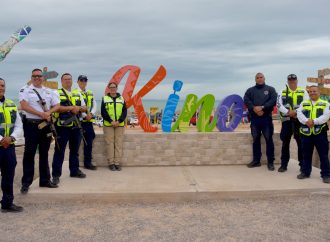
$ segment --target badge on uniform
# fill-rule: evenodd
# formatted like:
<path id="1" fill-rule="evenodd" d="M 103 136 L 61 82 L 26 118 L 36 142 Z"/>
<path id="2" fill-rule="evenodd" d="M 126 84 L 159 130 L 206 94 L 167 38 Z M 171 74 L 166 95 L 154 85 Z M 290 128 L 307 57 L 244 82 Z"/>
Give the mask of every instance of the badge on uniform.
<path id="1" fill-rule="evenodd" d="M 264 95 L 268 95 L 269 93 L 268 89 L 267 91 L 266 89 L 264 92 Z"/>

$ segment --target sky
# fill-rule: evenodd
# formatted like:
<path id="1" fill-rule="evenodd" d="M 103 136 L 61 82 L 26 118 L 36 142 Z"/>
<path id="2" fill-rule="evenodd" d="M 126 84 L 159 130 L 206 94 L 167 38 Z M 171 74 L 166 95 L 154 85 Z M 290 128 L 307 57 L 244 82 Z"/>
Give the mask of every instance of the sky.
<path id="1" fill-rule="evenodd" d="M 2 0 L 0 11 L 0 43 L 5 42 L 15 30 L 26 25 L 32 26 L 32 30 L 29 36 L 13 48 L 4 61 L 0 62 L 0 76 L 6 80 L 7 87 L 6 96 L 13 99 L 17 98 L 19 90 L 30 78 L 32 69 L 47 66 L 49 71 L 55 70 L 60 74 L 68 72 L 73 75 L 75 87 L 78 74 L 88 75 L 88 88 L 94 91 L 97 99 L 101 99 L 105 86 L 118 69 L 128 64 L 141 67 L 141 72 L 134 94 L 149 80 L 161 64 L 166 68 L 167 74 L 164 80 L 143 99 L 166 99 L 173 91 L 172 86 L 175 79 L 183 81 L 182 90 L 178 93 L 183 100 L 187 94 L 193 93 L 200 97 L 206 94 L 213 94 L 218 101 L 231 94 L 244 95 L 246 89 L 255 84 L 254 77 L 257 72 L 264 73 L 267 84 L 275 87 L 278 92 L 285 87 L 287 74 L 295 73 L 298 77 L 300 86 L 305 86 L 307 77 L 317 77 L 317 70 L 330 67 L 330 43 L 329 18 L 330 0 L 278 0 L 274 1 L 248 0 L 163 0 L 82 0 L 78 1 L 48 0 Z M 121 92 L 125 82 L 125 77 L 118 88 Z"/>

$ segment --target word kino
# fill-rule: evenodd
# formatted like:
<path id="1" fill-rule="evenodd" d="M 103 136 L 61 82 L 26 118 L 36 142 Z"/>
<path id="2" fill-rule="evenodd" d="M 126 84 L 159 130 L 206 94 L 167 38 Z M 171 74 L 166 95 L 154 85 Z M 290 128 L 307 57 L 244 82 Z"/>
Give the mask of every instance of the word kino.
<path id="1" fill-rule="evenodd" d="M 175 93 L 180 91 L 183 85 L 182 81 L 175 80 L 173 87 L 174 93 L 170 95 L 165 106 L 162 118 L 162 128 L 163 132 L 172 132 L 178 129 L 182 130 L 189 125 L 190 120 L 198 110 L 197 128 L 199 132 L 210 132 L 216 127 L 222 132 L 231 132 L 237 127 L 241 120 L 243 112 L 243 99 L 238 95 L 231 95 L 226 97 L 218 106 L 216 110 L 215 118 L 211 121 L 210 120 L 215 101 L 214 95 L 208 94 L 199 99 L 195 94 L 187 94 L 182 111 L 176 122 L 172 126 L 172 122 L 179 99 L 179 96 Z M 122 95 L 126 102 L 127 108 L 133 106 L 141 127 L 146 132 L 156 132 L 158 128 L 151 125 L 149 120 L 146 115 L 143 107 L 142 98 L 161 82 L 166 77 L 166 71 L 165 67 L 161 65 L 151 79 L 133 96 L 133 92 L 140 73 L 140 68 L 132 65 L 126 65 L 117 71 L 109 82 L 115 82 L 118 86 L 123 77 L 129 72 L 129 73 Z M 105 94 L 109 93 L 108 87 L 106 87 Z M 228 116 L 230 114 L 230 121 L 227 125 Z"/>

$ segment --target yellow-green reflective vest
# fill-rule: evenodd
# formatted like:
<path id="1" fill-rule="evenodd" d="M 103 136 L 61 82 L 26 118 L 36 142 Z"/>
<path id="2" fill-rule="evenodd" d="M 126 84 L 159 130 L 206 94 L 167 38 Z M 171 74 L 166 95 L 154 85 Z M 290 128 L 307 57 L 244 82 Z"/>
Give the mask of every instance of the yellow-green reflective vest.
<path id="1" fill-rule="evenodd" d="M 303 88 L 299 88 L 299 87 L 294 91 L 293 92 L 290 88 L 282 90 L 282 102 L 285 108 L 286 108 L 289 110 L 296 110 L 300 105 L 304 98 L 305 92 Z M 290 117 L 280 112 L 280 117 L 282 122 L 289 120 L 290 120 Z"/>
<path id="2" fill-rule="evenodd" d="M 67 93 L 64 89 L 57 89 L 58 92 L 60 100 L 60 105 L 63 106 L 71 106 L 71 104 L 72 102 L 72 105 L 81 106 L 81 97 L 79 91 L 75 90 L 72 90 L 71 94 Z M 72 117 L 72 113 L 68 112 L 63 112 L 65 113 L 55 113 L 54 115 L 56 119 L 57 117 L 57 125 L 60 126 L 69 127 L 73 126 L 73 122 L 68 123 L 70 124 L 64 125 L 63 122 Z M 66 93 L 69 98 L 69 101 L 65 94 L 64 92 L 66 92 Z"/>
<path id="3" fill-rule="evenodd" d="M 105 108 L 108 114 L 112 120 L 116 121 L 120 118 L 124 104 L 124 98 L 121 96 L 118 97 L 114 99 L 108 95 L 103 97 L 103 101 L 105 106 Z M 108 126 L 108 127 L 112 126 L 111 123 L 105 120 L 104 121 L 104 126 Z M 120 123 L 119 126 L 123 127 L 124 125 L 124 121 Z"/>
<path id="4" fill-rule="evenodd" d="M 5 99 L 3 106 L 0 106 L 0 135 L 4 137 L 9 137 L 10 135 L 13 131 L 17 116 L 17 108 L 15 104 L 12 100 L 8 99 Z"/>
<path id="5" fill-rule="evenodd" d="M 90 113 L 91 109 L 92 111 L 93 106 L 94 96 L 92 91 L 90 90 L 85 91 L 87 92 L 82 91 L 78 88 L 73 90 L 80 92 L 85 102 L 87 108 L 87 112 L 85 113 Z M 95 118 L 94 115 L 92 119 L 88 121 L 85 118 L 81 121 L 86 122 L 94 122 L 95 120 Z"/>
<path id="6" fill-rule="evenodd" d="M 306 118 L 314 120 L 314 119 L 319 117 L 323 115 L 325 108 L 326 110 L 327 101 L 321 100 L 323 99 L 319 99 L 315 102 L 314 106 L 310 100 L 306 100 L 302 102 L 302 113 L 304 114 Z M 327 123 L 325 123 L 321 125 L 314 125 L 314 127 L 310 128 L 306 125 L 302 124 L 300 129 L 300 133 L 304 135 L 309 136 L 312 134 L 316 135 L 321 133 L 323 129 L 327 127 Z"/>

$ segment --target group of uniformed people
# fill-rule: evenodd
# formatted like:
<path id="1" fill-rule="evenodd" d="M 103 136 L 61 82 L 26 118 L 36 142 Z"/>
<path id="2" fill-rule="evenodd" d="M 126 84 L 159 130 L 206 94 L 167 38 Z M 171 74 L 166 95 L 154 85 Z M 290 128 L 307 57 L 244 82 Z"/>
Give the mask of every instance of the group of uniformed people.
<path id="1" fill-rule="evenodd" d="M 1 208 L 3 212 L 20 212 L 24 208 L 13 203 L 13 182 L 16 164 L 16 158 L 14 141 L 21 135 L 23 126 L 25 145 L 23 159 L 23 170 L 22 185 L 20 190 L 22 194 L 27 194 L 33 181 L 35 153 L 39 150 L 39 187 L 57 188 L 60 181 L 66 146 L 69 142 L 69 163 L 70 177 L 85 178 L 86 174 L 79 169 L 79 149 L 82 139 L 84 143 L 84 168 L 91 170 L 97 170 L 96 166 L 92 164 L 92 147 L 95 136 L 93 125 L 96 112 L 96 101 L 91 90 L 86 89 L 88 78 L 84 75 L 80 75 L 77 80 L 78 88 L 72 90 L 72 74 L 64 73 L 61 77 L 61 88 L 55 91 L 43 86 L 43 74 L 41 69 L 33 69 L 31 77 L 31 84 L 23 87 L 19 93 L 19 103 L 23 112 L 22 119 L 17 110 L 15 103 L 4 96 L 5 90 L 5 81 L 0 77 L 0 162 L 2 179 L 1 184 L 3 195 L 1 202 Z M 113 146 L 107 156 L 110 170 L 121 170 L 120 163 L 122 155 L 123 124 L 127 114 L 125 101 L 117 91 L 117 84 L 109 83 L 110 93 L 102 98 L 102 106 L 105 128 L 112 131 L 111 137 L 106 139 L 108 147 Z M 50 173 L 48 154 L 52 138 L 55 138 L 55 149 L 52 164 L 52 180 Z"/>
<path id="2" fill-rule="evenodd" d="M 320 161 L 321 177 L 324 183 L 330 183 L 330 168 L 328 155 L 329 147 L 327 132 L 328 128 L 327 123 L 330 117 L 329 102 L 320 98 L 320 89 L 315 85 L 308 87 L 308 96 L 304 88 L 298 87 L 298 80 L 295 74 L 288 75 L 286 88 L 284 88 L 278 97 L 274 88 L 265 84 L 265 76 L 261 73 L 257 73 L 255 77 L 256 85 L 247 90 L 244 97 L 244 101 L 248 108 L 250 114 L 251 124 L 251 132 L 253 139 L 253 159 L 247 166 L 252 168 L 261 166 L 261 146 L 260 142 L 261 134 L 265 137 L 266 144 L 267 166 L 270 171 L 275 170 L 274 163 L 274 148 L 273 137 L 274 128 L 272 120 L 272 110 L 276 103 L 279 111 L 282 124 L 280 138 L 282 142 L 281 155 L 281 165 L 277 172 L 283 172 L 287 171 L 290 158 L 290 143 L 292 135 L 296 141 L 297 145 L 300 174 L 296 176 L 299 179 L 309 178 L 312 170 L 312 159 L 314 146 L 319 154 Z"/>
<path id="3" fill-rule="evenodd" d="M 66 146 L 69 142 L 69 161 L 70 177 L 85 178 L 86 176 L 79 168 L 79 161 L 78 154 L 81 141 L 84 140 L 84 168 L 92 170 L 98 169 L 92 163 L 92 146 L 95 136 L 93 125 L 96 109 L 96 102 L 92 91 L 86 89 L 88 78 L 82 74 L 78 78 L 78 88 L 72 90 L 72 74 L 66 73 L 61 76 L 61 88 L 56 92 L 43 86 L 43 74 L 41 69 L 33 69 L 31 77 L 31 84 L 23 87 L 19 93 L 19 102 L 24 113 L 22 122 L 14 102 L 5 97 L 5 81 L 0 77 L 0 165 L 2 178 L 1 185 L 3 196 L 1 202 L 2 212 L 20 212 L 24 208 L 13 203 L 13 182 L 16 164 L 15 141 L 21 134 L 23 126 L 25 141 L 23 160 L 23 171 L 21 194 L 27 194 L 33 181 L 35 155 L 38 148 L 39 154 L 39 187 L 57 188 L 60 181 Z M 276 103 L 280 112 L 282 127 L 280 137 L 282 141 L 281 160 L 281 165 L 278 171 L 283 172 L 287 171 L 290 157 L 290 141 L 293 134 L 297 144 L 300 173 L 296 178 L 303 179 L 310 177 L 312 166 L 312 154 L 315 146 L 320 158 L 321 177 L 324 183 L 330 183 L 330 168 L 328 154 L 329 147 L 327 135 L 328 128 L 327 123 L 330 117 L 329 102 L 320 99 L 320 92 L 317 86 L 311 86 L 308 90 L 309 97 L 308 99 L 304 89 L 297 86 L 297 75 L 289 74 L 286 88 L 277 96 L 275 89 L 265 84 L 265 76 L 261 73 L 257 73 L 255 77 L 256 85 L 247 90 L 244 97 L 244 101 L 249 110 L 251 121 L 251 132 L 253 139 L 253 160 L 248 164 L 249 168 L 261 166 L 261 146 L 260 142 L 261 134 L 265 137 L 266 143 L 267 166 L 269 170 L 274 171 L 274 145 L 272 137 L 274 130 L 272 119 L 272 110 Z M 104 120 L 104 131 L 109 169 L 116 172 L 121 170 L 120 162 L 122 157 L 122 150 L 124 127 L 127 111 L 124 98 L 117 91 L 117 83 L 109 83 L 109 93 L 102 98 L 101 113 Z M 48 160 L 48 153 L 53 136 L 56 139 L 52 165 L 52 180 Z"/>

